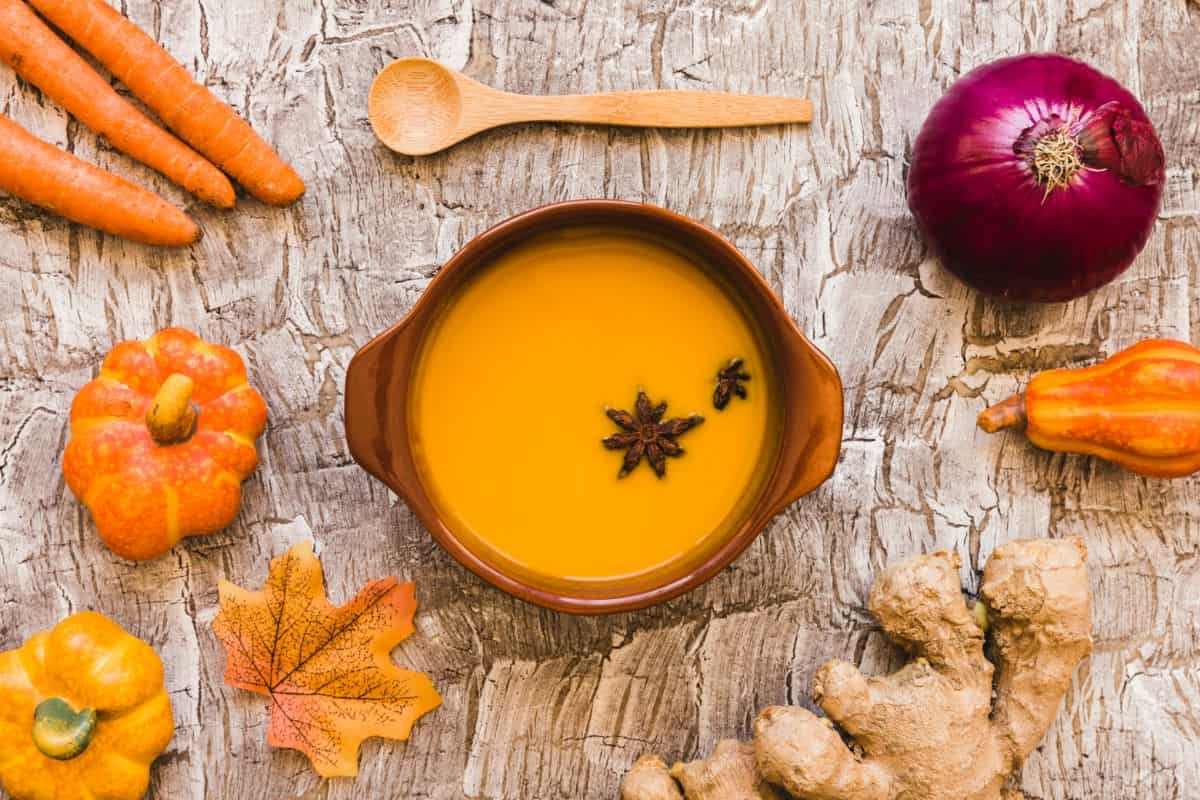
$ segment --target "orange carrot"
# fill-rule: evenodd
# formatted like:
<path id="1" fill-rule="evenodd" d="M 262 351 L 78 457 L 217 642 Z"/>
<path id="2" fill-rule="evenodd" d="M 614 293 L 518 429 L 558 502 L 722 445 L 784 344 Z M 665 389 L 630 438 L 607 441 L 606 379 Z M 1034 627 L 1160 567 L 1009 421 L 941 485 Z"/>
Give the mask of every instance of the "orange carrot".
<path id="1" fill-rule="evenodd" d="M 12 66 L 17 73 L 44 92 L 87 126 L 108 139 L 113 146 L 163 174 L 179 185 L 215 206 L 229 208 L 235 204 L 235 192 L 228 179 L 208 161 L 153 122 L 115 91 L 89 64 L 64 42 L 21 0 L 0 0 L 0 60 Z"/>
<path id="2" fill-rule="evenodd" d="M 31 5 L 119 79 L 175 133 L 211 160 L 257 198 L 271 205 L 286 205 L 304 194 L 304 181 L 232 109 L 189 75 L 185 68 L 137 26 L 103 0 L 29 0 Z"/>
<path id="3" fill-rule="evenodd" d="M 186 214 L 157 195 L 134 185 L 39 139 L 5 116 L 0 115 L 0 190 L 88 226 L 136 241 L 160 245 L 186 245 L 198 240 L 198 229 Z"/>

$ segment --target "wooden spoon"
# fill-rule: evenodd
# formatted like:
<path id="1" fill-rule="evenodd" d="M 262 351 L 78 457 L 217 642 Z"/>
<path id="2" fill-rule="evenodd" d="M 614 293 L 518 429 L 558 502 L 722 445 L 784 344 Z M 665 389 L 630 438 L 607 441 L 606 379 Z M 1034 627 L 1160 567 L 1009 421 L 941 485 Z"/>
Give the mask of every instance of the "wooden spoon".
<path id="1" fill-rule="evenodd" d="M 811 122 L 813 105 L 807 99 L 680 91 L 644 91 L 586 95 L 536 96 L 514 94 L 495 90 L 428 59 L 414 57 L 397 60 L 382 70 L 374 81 L 369 98 L 369 118 L 378 137 L 391 149 L 406 155 L 426 155 L 438 152 L 482 131 L 507 124 L 534 121 L 556 121 L 591 124 L 672 128 L 707 128 Z"/>

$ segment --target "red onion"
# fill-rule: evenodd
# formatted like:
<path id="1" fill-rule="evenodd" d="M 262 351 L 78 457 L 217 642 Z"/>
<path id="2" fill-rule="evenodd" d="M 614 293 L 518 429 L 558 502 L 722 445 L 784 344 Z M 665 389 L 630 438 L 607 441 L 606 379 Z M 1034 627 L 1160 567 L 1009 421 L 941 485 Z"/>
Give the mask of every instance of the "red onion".
<path id="1" fill-rule="evenodd" d="M 1163 149 L 1143 108 L 1121 85 L 1087 65 L 1062 56 L 1047 54 L 1008 58 L 980 67 L 957 81 L 933 109 L 916 140 L 908 179 L 908 203 L 933 251 L 947 268 L 978 290 L 1007 299 L 1040 302 L 1070 300 L 1112 280 L 1130 265 L 1147 241 L 1159 207 L 1165 177 Z"/>

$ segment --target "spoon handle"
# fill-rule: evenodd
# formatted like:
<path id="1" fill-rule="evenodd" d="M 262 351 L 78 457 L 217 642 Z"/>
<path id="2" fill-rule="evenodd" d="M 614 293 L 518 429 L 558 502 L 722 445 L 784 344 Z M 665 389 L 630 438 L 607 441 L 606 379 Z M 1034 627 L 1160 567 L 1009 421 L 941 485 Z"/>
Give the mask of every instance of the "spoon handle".
<path id="1" fill-rule="evenodd" d="M 583 95 L 544 96 L 538 97 L 509 95 L 513 100 L 513 121 L 552 121 L 623 126 L 670 128 L 714 128 L 812 122 L 812 102 L 807 99 L 693 91 L 640 91 Z"/>

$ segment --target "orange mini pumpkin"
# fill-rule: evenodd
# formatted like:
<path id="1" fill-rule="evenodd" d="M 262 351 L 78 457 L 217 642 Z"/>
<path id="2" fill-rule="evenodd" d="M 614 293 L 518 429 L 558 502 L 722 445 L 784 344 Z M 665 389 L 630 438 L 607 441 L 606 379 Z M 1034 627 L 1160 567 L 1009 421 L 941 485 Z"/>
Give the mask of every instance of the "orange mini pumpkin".
<path id="1" fill-rule="evenodd" d="M 248 384 L 244 362 L 232 349 L 207 343 L 184 329 L 167 329 L 142 342 L 119 342 L 104 360 L 99 376 L 78 392 L 71 409 L 71 437 L 62 464 L 68 487 L 90 510 L 101 538 L 116 554 L 131 560 L 149 560 L 163 555 L 182 538 L 216 532 L 233 523 L 241 503 L 241 484 L 259 463 L 255 442 L 264 430 L 267 410 L 261 395 Z"/>

